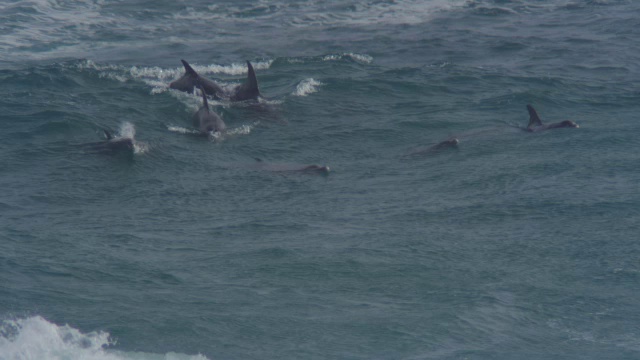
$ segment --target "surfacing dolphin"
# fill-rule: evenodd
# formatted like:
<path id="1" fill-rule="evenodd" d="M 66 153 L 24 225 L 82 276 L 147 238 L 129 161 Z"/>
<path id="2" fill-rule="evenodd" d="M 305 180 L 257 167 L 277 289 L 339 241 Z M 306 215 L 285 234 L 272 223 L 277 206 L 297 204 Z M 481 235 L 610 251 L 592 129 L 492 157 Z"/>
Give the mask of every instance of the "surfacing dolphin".
<path id="1" fill-rule="evenodd" d="M 230 100 L 235 101 L 253 100 L 257 99 L 261 95 L 258 87 L 258 83 L 254 68 L 251 63 L 247 60 L 248 73 L 246 82 L 234 88 L 233 92 L 230 96 Z"/>
<path id="2" fill-rule="evenodd" d="M 199 75 L 185 60 L 181 60 L 185 69 L 185 74 L 177 80 L 170 83 L 169 87 L 177 90 L 191 93 L 194 89 L 199 87 L 198 83 L 202 86 L 207 94 L 220 99 L 227 98 L 232 101 L 241 101 L 258 99 L 260 95 L 257 78 L 253 67 L 249 61 L 247 61 L 248 73 L 246 82 L 236 87 L 228 93 L 223 88 L 213 81 Z"/>
<path id="3" fill-rule="evenodd" d="M 198 88 L 200 84 L 206 93 L 217 98 L 224 97 L 225 92 L 220 86 L 213 81 L 199 75 L 185 60 L 181 60 L 185 69 L 185 73 L 178 79 L 170 83 L 169 87 L 173 89 L 190 93 L 194 91 L 194 88 Z"/>
<path id="4" fill-rule="evenodd" d="M 574 122 L 570 120 L 565 120 L 560 122 L 547 124 L 542 124 L 542 123 L 535 109 L 531 105 L 527 105 L 527 109 L 529 113 L 530 117 L 528 125 L 525 131 L 533 132 L 537 132 L 557 128 L 579 128 L 579 125 Z"/>
<path id="5" fill-rule="evenodd" d="M 107 140 L 91 143 L 80 145 L 84 148 L 92 152 L 103 153 L 127 152 L 134 153 L 135 149 L 135 141 L 133 137 L 115 137 L 107 130 L 103 129 L 103 132 Z"/>
<path id="6" fill-rule="evenodd" d="M 419 148 L 412 151 L 404 156 L 411 156 L 426 155 L 436 153 L 444 150 L 450 148 L 456 148 L 459 143 L 459 139 L 453 137 L 446 140 L 431 146 Z"/>
<path id="7" fill-rule="evenodd" d="M 201 84 L 197 84 L 202 93 L 203 100 L 203 104 L 201 108 L 193 115 L 193 122 L 194 126 L 198 128 L 201 134 L 209 134 L 213 132 L 222 132 L 226 127 L 224 122 L 217 113 L 209 109 L 206 93 L 203 86 Z"/>
<path id="8" fill-rule="evenodd" d="M 253 168 L 260 170 L 273 172 L 286 173 L 301 173 L 305 174 L 328 175 L 330 171 L 330 167 L 325 165 L 323 166 L 314 164 L 310 165 L 288 164 L 283 164 L 265 163 L 261 158 L 255 158 L 257 164 Z"/>

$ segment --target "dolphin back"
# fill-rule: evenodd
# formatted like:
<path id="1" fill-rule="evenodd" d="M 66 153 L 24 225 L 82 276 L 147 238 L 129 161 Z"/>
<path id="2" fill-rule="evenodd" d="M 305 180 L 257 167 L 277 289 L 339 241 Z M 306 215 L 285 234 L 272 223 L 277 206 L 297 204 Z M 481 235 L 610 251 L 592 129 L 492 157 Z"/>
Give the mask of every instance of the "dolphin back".
<path id="1" fill-rule="evenodd" d="M 527 128 L 531 128 L 534 126 L 542 126 L 542 123 L 536 111 L 531 105 L 527 105 L 527 109 L 529 113 L 530 117 L 529 122 Z"/>
<path id="2" fill-rule="evenodd" d="M 260 95 L 257 78 L 253 67 L 249 61 L 247 61 L 248 72 L 247 81 L 243 84 L 237 87 L 231 97 L 231 101 L 241 101 L 253 99 L 257 99 Z"/>
<path id="3" fill-rule="evenodd" d="M 255 96 L 258 96 L 260 94 L 258 86 L 258 82 L 257 77 L 255 73 L 255 71 L 252 65 L 249 61 L 247 61 L 248 71 L 247 86 L 248 84 L 247 90 L 251 93 L 255 93 Z"/>
<path id="4" fill-rule="evenodd" d="M 188 62 L 183 59 L 181 61 L 186 72 L 177 80 L 170 83 L 169 87 L 181 91 L 188 92 L 192 92 L 194 88 L 203 88 L 207 94 L 217 98 L 224 93 L 223 89 L 212 80 L 206 78 L 201 76 L 192 68 Z"/>
<path id="5" fill-rule="evenodd" d="M 185 69 L 185 72 L 190 75 L 194 76 L 198 76 L 198 75 L 195 70 L 191 67 L 189 63 L 183 59 L 181 59 L 181 61 Z"/>

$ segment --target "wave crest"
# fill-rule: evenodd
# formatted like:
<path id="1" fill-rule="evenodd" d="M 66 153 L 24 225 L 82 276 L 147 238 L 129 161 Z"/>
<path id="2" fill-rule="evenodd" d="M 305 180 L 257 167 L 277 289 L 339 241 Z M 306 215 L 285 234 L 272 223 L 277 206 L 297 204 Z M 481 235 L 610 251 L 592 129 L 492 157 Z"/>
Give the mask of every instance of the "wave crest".
<path id="1" fill-rule="evenodd" d="M 307 79 L 303 80 L 297 85 L 296 90 L 291 94 L 294 96 L 306 96 L 310 94 L 318 91 L 317 89 L 322 83 L 312 78 Z"/>
<path id="2" fill-rule="evenodd" d="M 141 360 L 161 359 L 170 360 L 209 360 L 204 355 L 191 355 L 172 353 L 168 353 L 163 356 L 159 354 L 124 352 L 106 348 L 117 345 L 115 341 L 111 339 L 109 333 L 101 331 L 84 333 L 68 325 L 59 326 L 46 320 L 39 315 L 27 318 L 14 320 L 5 320 L 0 323 L 0 359 L 5 360 L 130 360 L 136 359 Z"/>

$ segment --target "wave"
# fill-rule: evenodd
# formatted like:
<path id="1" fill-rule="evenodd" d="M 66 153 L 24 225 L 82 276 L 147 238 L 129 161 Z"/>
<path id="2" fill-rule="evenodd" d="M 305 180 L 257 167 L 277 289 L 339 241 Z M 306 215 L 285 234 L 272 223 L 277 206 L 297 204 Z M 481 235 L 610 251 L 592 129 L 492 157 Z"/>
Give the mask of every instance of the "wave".
<path id="1" fill-rule="evenodd" d="M 342 3 L 329 0 L 309 0 L 292 3 L 279 1 L 274 1 L 267 4 L 200 5 L 195 4 L 173 14 L 173 20 L 205 20 L 209 21 L 214 20 L 218 23 L 223 23 L 253 22 L 257 20 L 261 20 L 298 27 L 356 25 L 395 24 L 416 24 L 428 21 L 428 17 L 438 11 L 445 10 L 464 4 L 467 0 L 408 0 L 400 2 L 390 1 L 369 1 Z"/>
<path id="2" fill-rule="evenodd" d="M 385 24 L 391 25 L 410 24 L 419 24 L 429 21 L 432 15 L 440 11 L 444 11 L 464 4 L 466 0 L 434 0 L 430 1 L 414 0 L 401 1 L 403 2 L 387 1 L 372 1 L 347 4 L 328 1 L 309 1 L 304 5 L 305 9 L 296 13 L 292 12 L 290 16 L 292 25 L 300 27 L 315 26 L 363 26 Z"/>
<path id="3" fill-rule="evenodd" d="M 373 57 L 365 54 L 347 53 L 342 54 L 332 54 L 323 56 L 323 61 L 332 61 L 348 59 L 365 64 L 369 64 L 373 62 Z"/>
<path id="4" fill-rule="evenodd" d="M 306 96 L 317 91 L 318 86 L 323 85 L 322 83 L 312 78 L 307 79 L 303 80 L 297 85 L 296 90 L 291 94 L 294 96 Z"/>
<path id="5" fill-rule="evenodd" d="M 363 64 L 370 64 L 374 61 L 373 57 L 367 54 L 363 54 L 348 52 L 349 53 L 328 54 L 319 56 L 297 57 L 289 57 L 279 58 L 278 61 L 282 60 L 283 61 L 290 64 L 304 64 L 318 62 L 343 61 L 354 61 Z"/>
<path id="6" fill-rule="evenodd" d="M 4 320 L 0 325 L 0 352 L 2 360 L 138 360 L 209 360 L 204 355 L 191 355 L 174 353 L 158 354 L 135 352 L 127 352 L 111 349 L 117 344 L 107 332 L 99 331 L 84 333 L 68 325 L 57 325 L 39 316 L 31 317 L 13 320 Z"/>

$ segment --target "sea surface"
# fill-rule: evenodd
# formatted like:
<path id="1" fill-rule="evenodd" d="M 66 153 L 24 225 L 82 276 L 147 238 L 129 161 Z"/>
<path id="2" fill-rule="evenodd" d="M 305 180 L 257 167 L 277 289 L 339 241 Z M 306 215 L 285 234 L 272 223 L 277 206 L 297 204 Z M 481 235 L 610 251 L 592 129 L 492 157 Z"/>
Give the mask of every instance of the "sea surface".
<path id="1" fill-rule="evenodd" d="M 2 0 L 0 4 L 0 360 L 437 359 L 640 359 L 640 1 L 631 0 L 304 0 L 298 1 Z M 256 103 L 209 99 L 210 108 L 224 118 L 228 131 L 199 137 L 190 119 L 203 103 L 199 94 L 171 90 L 167 84 L 183 75 L 182 58 L 203 75 L 230 89 L 246 80 L 248 59 L 254 65 L 263 97 Z M 527 103 L 536 108 L 544 124 L 571 119 L 580 127 L 527 133 Z M 103 129 L 136 142 L 132 152 L 106 149 Z M 459 146 L 434 150 L 429 147 L 455 136 Z M 331 168 L 328 173 L 295 170 L 314 164 Z"/>

